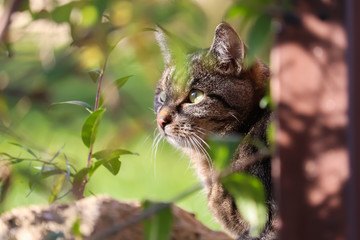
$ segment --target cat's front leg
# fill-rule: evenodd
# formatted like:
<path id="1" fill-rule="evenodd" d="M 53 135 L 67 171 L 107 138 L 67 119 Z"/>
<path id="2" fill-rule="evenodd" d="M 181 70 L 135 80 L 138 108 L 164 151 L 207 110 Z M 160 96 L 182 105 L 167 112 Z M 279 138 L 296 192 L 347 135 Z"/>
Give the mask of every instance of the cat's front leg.
<path id="1" fill-rule="evenodd" d="M 233 198 L 224 188 L 218 181 L 214 181 L 211 185 L 207 187 L 208 197 L 208 204 L 209 208 L 218 222 L 220 223 L 225 232 L 226 232 L 233 237 L 242 239 L 241 236 L 245 236 L 248 234 L 249 226 L 247 222 L 242 218 L 237 208 Z"/>

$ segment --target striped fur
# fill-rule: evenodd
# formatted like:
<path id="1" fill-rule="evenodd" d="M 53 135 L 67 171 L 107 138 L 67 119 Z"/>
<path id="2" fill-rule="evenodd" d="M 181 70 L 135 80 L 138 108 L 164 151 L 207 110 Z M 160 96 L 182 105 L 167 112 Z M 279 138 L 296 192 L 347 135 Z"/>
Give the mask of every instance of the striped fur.
<path id="1" fill-rule="evenodd" d="M 269 68 L 259 60 L 249 67 L 244 64 L 244 59 L 246 51 L 244 44 L 230 25 L 222 22 L 216 29 L 212 47 L 186 56 L 186 61 L 182 64 L 174 62 L 170 53 L 164 53 L 168 47 L 161 47 L 166 60 L 166 67 L 156 89 L 154 101 L 154 108 L 157 118 L 159 133 L 172 144 L 188 154 L 202 181 L 208 194 L 208 205 L 216 219 L 229 234 L 239 239 L 251 239 L 248 235 L 249 227 L 240 214 L 236 207 L 234 200 L 217 180 L 208 152 L 207 137 L 212 134 L 224 136 L 229 135 L 239 134 L 262 141 L 266 145 L 266 130 L 271 117 L 271 111 L 259 108 L 259 101 L 264 96 L 269 78 Z M 272 225 L 275 206 L 271 191 L 271 166 L 269 157 L 254 162 L 251 158 L 259 151 L 255 147 L 248 144 L 240 144 L 233 158 L 232 165 L 234 171 L 244 171 L 260 178 L 267 190 L 267 201 L 270 212 L 268 223 L 260 239 L 275 239 L 275 234 Z M 198 103 L 191 102 L 189 97 L 194 90 L 203 92 L 204 96 Z M 162 40 L 159 44 L 166 44 L 163 37 L 157 37 Z"/>

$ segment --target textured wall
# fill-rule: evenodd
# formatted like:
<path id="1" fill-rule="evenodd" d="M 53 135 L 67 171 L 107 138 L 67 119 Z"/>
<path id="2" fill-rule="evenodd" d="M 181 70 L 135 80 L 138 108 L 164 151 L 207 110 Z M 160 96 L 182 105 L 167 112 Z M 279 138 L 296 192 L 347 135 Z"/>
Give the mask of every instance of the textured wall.
<path id="1" fill-rule="evenodd" d="M 273 67 L 272 93 L 278 104 L 277 112 L 278 116 L 277 141 L 278 145 L 277 156 L 274 161 L 273 173 L 277 186 L 278 200 L 280 204 L 280 215 L 281 239 L 303 240 L 338 239 L 347 239 L 348 234 L 347 223 L 347 204 L 348 200 L 347 189 L 350 175 L 349 160 L 349 154 L 347 145 L 348 109 L 348 74 L 346 62 L 346 51 L 348 47 L 347 36 L 345 25 L 345 3 L 341 1 L 302 1 L 292 1 L 296 3 L 293 12 L 285 14 L 281 22 L 276 44 L 273 49 L 271 59 Z"/>

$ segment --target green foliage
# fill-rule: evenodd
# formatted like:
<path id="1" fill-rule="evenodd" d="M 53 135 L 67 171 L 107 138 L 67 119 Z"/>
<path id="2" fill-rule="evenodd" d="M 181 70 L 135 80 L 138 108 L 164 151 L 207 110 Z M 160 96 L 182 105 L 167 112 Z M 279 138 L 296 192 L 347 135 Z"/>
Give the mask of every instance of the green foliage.
<path id="1" fill-rule="evenodd" d="M 74 223 L 72 229 L 72 233 L 73 231 L 74 235 L 80 238 L 82 238 L 83 237 L 80 230 L 81 219 L 77 219 Z"/>
<path id="2" fill-rule="evenodd" d="M 91 78 L 92 79 L 94 83 L 98 83 L 96 82 L 99 80 L 101 73 L 101 69 L 95 69 L 88 72 L 88 73 Z"/>
<path id="3" fill-rule="evenodd" d="M 269 42 L 271 41 L 270 35 L 271 31 L 271 17 L 267 15 L 260 15 L 260 16 L 256 18 L 252 27 L 251 28 L 248 39 L 249 47 L 250 50 L 248 56 L 249 60 L 248 61 L 252 62 L 255 58 L 256 54 Z"/>
<path id="4" fill-rule="evenodd" d="M 120 157 L 127 154 L 138 155 L 137 153 L 134 153 L 126 150 L 118 149 L 113 150 L 107 149 L 95 153 L 91 156 L 99 161 L 100 163 L 104 165 L 104 167 L 108 169 L 113 175 L 115 175 L 119 172 L 121 164 Z"/>
<path id="5" fill-rule="evenodd" d="M 129 78 L 133 76 L 134 75 L 131 75 L 127 76 L 119 78 L 116 80 L 114 82 L 118 90 L 119 89 L 129 80 Z"/>
<path id="6" fill-rule="evenodd" d="M 100 123 L 103 113 L 104 115 L 105 109 L 98 109 L 89 115 L 87 119 L 85 121 L 82 128 L 81 134 L 83 143 L 89 148 L 92 146 L 95 141 L 97 135 L 98 127 Z"/>
<path id="7" fill-rule="evenodd" d="M 259 236 L 264 228 L 267 221 L 267 208 L 265 203 L 266 199 L 265 194 L 265 190 L 261 182 L 256 178 L 246 174 L 242 173 L 237 173 L 225 177 L 222 181 L 226 189 L 235 199 L 238 210 L 239 209 L 240 213 L 249 224 L 250 226 L 250 230 L 249 235 L 253 237 Z"/>
<path id="8" fill-rule="evenodd" d="M 242 138 L 239 136 L 231 136 L 223 137 L 217 136 L 213 136 L 208 140 L 209 148 L 211 149 L 210 153 L 210 157 L 214 160 L 214 165 L 216 170 L 220 172 L 226 170 L 226 169 L 230 164 L 233 156 Z"/>
<path id="9" fill-rule="evenodd" d="M 273 39 L 272 32 L 272 16 L 275 12 L 280 11 L 280 7 L 270 0 L 238 0 L 228 9 L 227 16 L 229 19 L 236 18 L 240 17 L 242 22 L 242 28 L 248 27 L 250 25 L 246 41 L 248 45 L 247 60 L 250 64 L 255 60 L 257 56 L 263 52 L 265 48 L 269 46 Z"/>
<path id="10" fill-rule="evenodd" d="M 147 219 L 143 220 L 143 224 L 145 235 L 145 239 L 148 240 L 168 240 L 170 237 L 170 235 L 172 227 L 173 217 L 172 210 L 170 206 L 168 206 L 158 211 L 150 217 Z M 143 203 L 143 207 L 145 210 L 150 208 L 156 206 L 156 203 L 152 203 L 148 201 L 144 201 Z"/>
<path id="11" fill-rule="evenodd" d="M 48 107 L 50 108 L 54 106 L 59 105 L 67 104 L 74 105 L 82 107 L 90 113 L 92 113 L 92 108 L 88 103 L 81 101 L 67 101 L 63 102 L 53 103 Z"/>
<path id="12" fill-rule="evenodd" d="M 37 191 L 24 201 L 35 203 L 42 199 L 53 202 L 68 196 L 72 200 L 70 192 L 77 197 L 83 197 L 85 187 L 119 197 L 164 200 L 194 184 L 195 180 L 191 172 L 188 177 L 179 176 L 179 165 L 186 172 L 187 164 L 175 161 L 174 152 L 165 146 L 164 151 L 157 158 L 159 175 L 155 178 L 148 161 L 148 144 L 143 141 L 152 131 L 152 92 L 163 64 L 152 35 L 145 30 L 159 25 L 175 34 L 168 33 L 171 39 L 170 44 L 180 71 L 185 60 L 184 52 L 191 51 L 206 44 L 207 31 L 213 32 L 213 28 L 209 29 L 207 15 L 202 8 L 192 0 L 162 1 L 93 0 L 89 1 L 72 1 L 65 4 L 58 3 L 40 8 L 30 8 L 28 1 L 19 9 L 33 19 L 19 28 L 15 26 L 14 33 L 0 44 L 0 60 L 2 64 L 0 71 L 0 161 L 12 163 L 16 182 L 29 182 L 30 192 Z M 247 37 L 250 49 L 248 56 L 252 58 L 264 49 L 271 38 L 271 13 L 272 1 L 258 0 L 241 0 L 231 5 L 227 14 L 228 19 L 240 19 L 242 26 L 251 25 Z M 226 171 L 239 139 L 212 139 L 209 144 L 213 152 L 211 156 L 218 171 Z M 167 208 L 152 216 L 145 224 L 147 239 L 167 239 L 171 228 L 171 209 Z M 202 195 L 179 203 L 186 205 L 188 209 L 195 212 L 207 208 Z M 122 166 L 123 161 L 135 153 L 117 148 L 128 148 L 146 152 L 140 156 L 147 162 L 142 166 L 141 161 L 127 161 L 128 167 Z M 42 22 L 47 24 L 43 31 L 27 35 L 28 27 Z M 64 27 L 62 34 L 51 38 L 42 38 L 46 31 Z M 105 182 L 112 181 L 115 174 L 121 187 L 115 187 Z M 198 213 L 209 224 L 214 226 L 207 213 Z M 76 221 L 73 230 L 81 237 L 79 230 L 80 222 Z M 256 194 L 248 194 L 245 198 L 247 205 Z M 18 190 L 14 190 L 13 198 L 19 205 Z M 104 168 L 112 174 L 95 174 Z M 240 179 L 232 179 L 229 185 L 234 187 Z M 67 105 L 77 106 L 88 111 L 80 111 Z M 223 19 L 222 13 L 215 10 L 219 19 Z M 242 195 L 234 193 L 241 204 Z M 254 211 L 256 216 L 261 212 L 255 206 Z M 97 88 L 86 80 L 89 76 Z M 241 181 L 248 183 L 252 181 L 244 177 Z M 269 101 L 265 98 L 262 105 L 267 106 Z M 257 206 L 258 199 L 253 200 L 253 205 Z M 255 230 L 262 224 L 258 220 Z M 114 90 L 111 96 L 107 88 Z M 45 111 L 50 104 L 51 111 Z M 178 74 L 184 77 L 185 71 Z M 68 40 L 61 43 L 63 37 Z M 132 76 L 135 81 L 128 81 Z M 220 0 L 218 6 L 224 5 Z M 16 142 L 9 145 L 7 141 Z M 95 100 L 94 105 L 88 103 Z"/>

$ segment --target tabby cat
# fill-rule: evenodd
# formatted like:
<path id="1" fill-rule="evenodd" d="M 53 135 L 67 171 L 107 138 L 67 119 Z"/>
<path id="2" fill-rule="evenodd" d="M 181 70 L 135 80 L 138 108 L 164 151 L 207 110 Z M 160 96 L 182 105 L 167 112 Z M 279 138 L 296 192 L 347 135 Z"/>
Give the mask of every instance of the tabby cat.
<path id="1" fill-rule="evenodd" d="M 249 235 L 249 226 L 240 214 L 231 195 L 226 191 L 217 178 L 207 151 L 207 137 L 212 134 L 223 136 L 238 134 L 244 135 L 245 139 L 254 138 L 262 141 L 266 144 L 266 130 L 272 114 L 268 109 L 259 108 L 259 102 L 266 92 L 266 86 L 269 79 L 269 68 L 258 59 L 251 67 L 246 67 L 245 58 L 246 48 L 243 42 L 232 27 L 224 22 L 217 26 L 214 39 L 210 49 L 201 50 L 187 55 L 180 70 L 169 48 L 167 39 L 163 31 L 159 29 L 156 36 L 163 54 L 166 67 L 157 86 L 154 101 L 154 110 L 157 116 L 157 125 L 160 132 L 170 143 L 185 152 L 190 158 L 199 176 L 204 184 L 208 197 L 208 206 L 217 220 L 228 234 L 238 239 L 252 239 Z M 231 165 L 233 172 L 243 171 L 259 178 L 263 183 L 267 191 L 267 205 L 269 209 L 268 221 L 264 230 L 259 239 L 276 239 L 276 234 L 273 225 L 275 206 L 271 189 L 271 170 L 270 157 L 259 157 L 259 149 L 243 140 L 235 152 Z"/>

